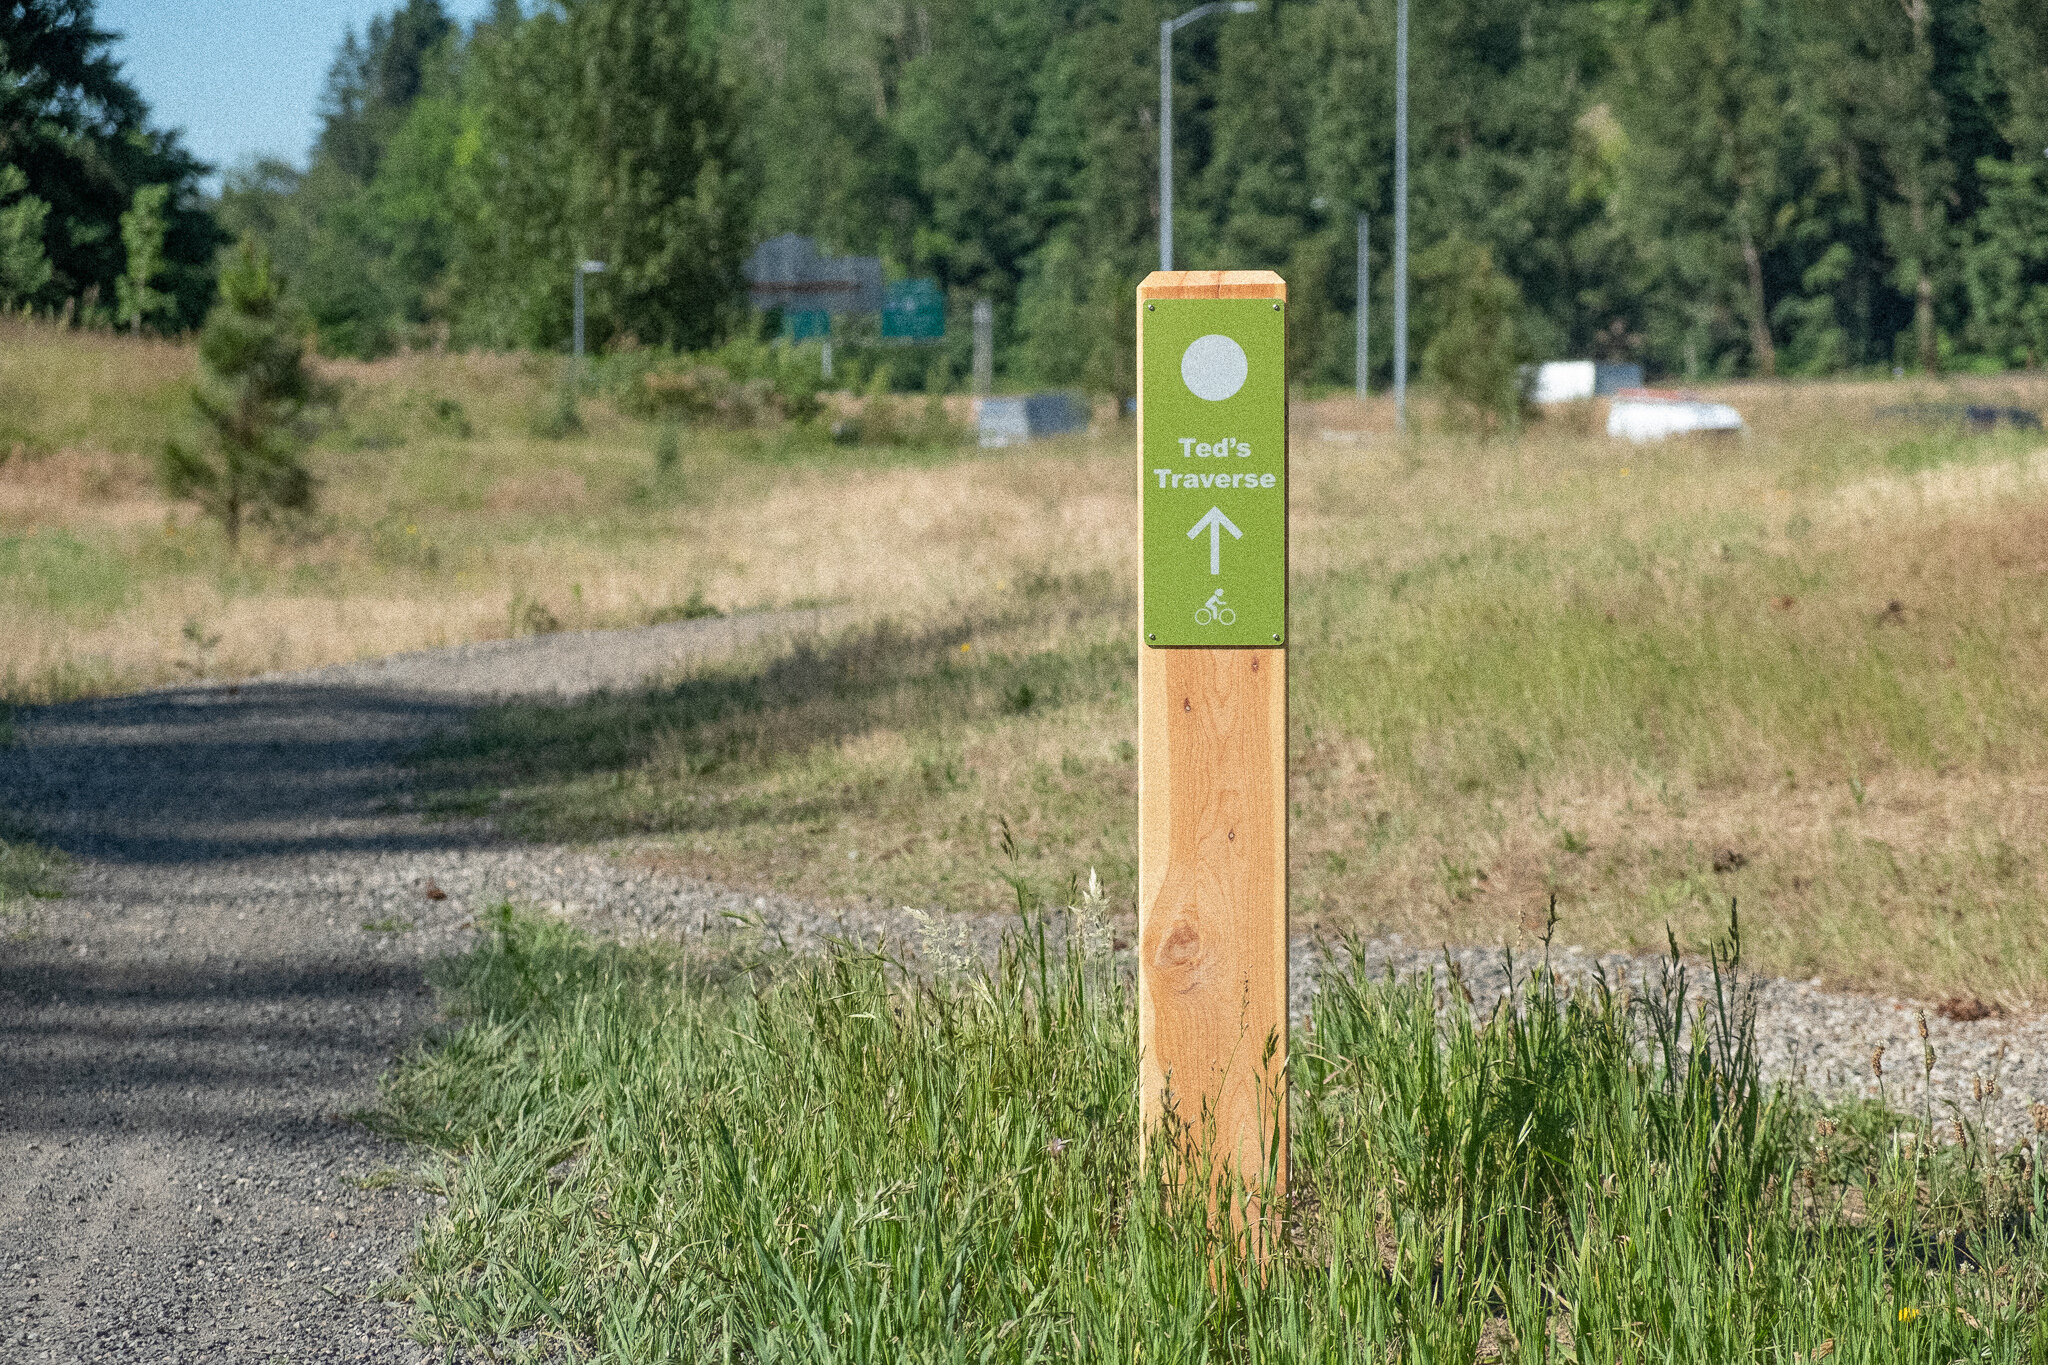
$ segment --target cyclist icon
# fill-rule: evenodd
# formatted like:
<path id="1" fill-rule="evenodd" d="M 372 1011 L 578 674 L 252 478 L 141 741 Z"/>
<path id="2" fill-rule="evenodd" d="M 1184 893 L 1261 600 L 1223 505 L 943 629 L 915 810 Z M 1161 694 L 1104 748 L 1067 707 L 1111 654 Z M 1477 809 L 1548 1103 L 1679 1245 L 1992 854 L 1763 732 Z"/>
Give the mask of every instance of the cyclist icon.
<path id="1" fill-rule="evenodd" d="M 1232 609 L 1223 603 L 1223 590 L 1219 589 L 1212 593 L 1207 602 L 1195 612 L 1195 618 L 1198 624 L 1205 625 L 1217 624 L 1228 625 L 1235 623 L 1236 615 Z"/>

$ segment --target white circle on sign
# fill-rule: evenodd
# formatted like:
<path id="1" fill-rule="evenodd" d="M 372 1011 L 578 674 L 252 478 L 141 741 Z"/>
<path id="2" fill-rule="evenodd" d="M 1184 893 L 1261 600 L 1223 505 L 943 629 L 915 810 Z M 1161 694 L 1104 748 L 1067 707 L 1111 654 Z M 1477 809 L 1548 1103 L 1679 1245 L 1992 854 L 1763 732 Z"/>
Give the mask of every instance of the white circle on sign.
<path id="1" fill-rule="evenodd" d="M 1181 365 L 1181 373 L 1185 384 L 1194 395 L 1207 401 L 1220 401 L 1233 397 L 1242 387 L 1248 375 L 1248 360 L 1242 347 L 1232 338 L 1219 334 L 1208 334 L 1197 339 L 1186 348 Z"/>

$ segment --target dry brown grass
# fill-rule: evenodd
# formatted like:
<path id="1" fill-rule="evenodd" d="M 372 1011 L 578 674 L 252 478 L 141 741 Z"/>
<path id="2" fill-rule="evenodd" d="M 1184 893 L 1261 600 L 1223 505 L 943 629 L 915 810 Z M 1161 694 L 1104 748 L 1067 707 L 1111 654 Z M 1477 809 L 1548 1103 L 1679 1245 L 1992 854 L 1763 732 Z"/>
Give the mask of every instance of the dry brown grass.
<path id="1" fill-rule="evenodd" d="M 19 701 L 180 680 L 200 668 L 185 622 L 220 640 L 202 662 L 213 676 L 244 676 L 497 636 L 514 629 L 513 600 L 538 602 L 565 627 L 629 624 L 699 594 L 725 611 L 849 601 L 876 615 L 915 617 L 949 609 L 1052 562 L 1084 569 L 1110 564 L 1129 549 L 1118 542 L 1120 480 L 1098 452 L 1057 451 L 933 466 L 736 458 L 718 437 L 691 436 L 676 488 L 650 487 L 651 429 L 587 399 L 584 437 L 558 442 L 531 438 L 525 425 L 558 383 L 558 365 L 521 356 L 416 356 L 322 366 L 343 391 L 342 418 L 314 454 L 327 522 L 310 537 L 255 538 L 240 557 L 230 556 L 212 528 L 155 493 L 152 452 L 180 420 L 190 349 L 39 329 L 0 336 L 0 394 L 54 420 L 35 451 L 0 467 L 0 537 L 64 538 L 67 556 L 19 607 L 0 664 L 6 694 Z M 76 352 L 89 356 L 85 384 L 109 386 L 136 361 L 154 383 L 146 410 L 112 424 L 120 442 L 58 443 L 94 402 L 54 403 Z M 460 402 L 474 434 L 462 439 L 434 426 L 432 407 L 449 396 Z M 84 559 L 101 591 L 78 593 L 53 576 L 78 570 Z"/>
<path id="2" fill-rule="evenodd" d="M 1873 419 L 1880 404 L 1971 398 L 2048 408 L 2048 380 L 1724 386 L 1751 424 L 1743 438 L 1627 448 L 1599 437 L 1597 404 L 1485 446 L 1427 431 L 1396 441 L 1385 401 L 1299 404 L 1294 414 L 1295 907 L 1303 922 L 1493 942 L 1518 938 L 1555 893 L 1571 940 L 1594 948 L 1699 941 L 1740 895 L 1756 961 L 1840 984 L 2038 1004 L 2048 991 L 2048 452 L 2038 438 L 1931 431 Z M 293 668 L 507 633 L 516 603 L 538 601 L 565 626 L 628 624 L 699 594 L 725 610 L 830 602 L 851 607 L 852 634 L 815 657 L 758 660 L 612 711 L 509 715 L 446 765 L 447 800 L 543 835 L 633 835 L 640 855 L 724 879 L 815 894 L 982 907 L 1007 902 L 1016 876 L 1050 897 L 1093 864 L 1121 891 L 1129 875 L 1133 517 L 1127 433 L 1021 451 L 902 456 L 778 445 L 775 433 L 689 434 L 672 482 L 651 476 L 651 429 L 590 400 L 581 438 L 551 443 L 527 434 L 560 371 L 519 357 L 417 356 L 331 370 L 345 386 L 344 421 L 316 452 L 330 522 L 310 539 L 261 539 L 240 559 L 152 490 L 146 440 L 77 440 L 0 465 L 0 546 L 34 544 L 42 577 L 0 584 L 9 623 L 0 669 L 15 700 L 178 679 L 200 666 L 184 623 L 219 638 L 203 663 L 220 675 Z M 154 376 L 109 431 L 175 421 L 187 353 L 99 338 L 24 361 L 19 338 L 0 334 L 0 384 L 52 385 L 65 368 Z M 474 434 L 458 436 L 432 417 L 443 398 L 459 398 Z M 37 411 L 88 421 L 93 401 L 38 399 Z"/>
<path id="3" fill-rule="evenodd" d="M 1687 944 L 1705 941 L 1740 896 L 1758 961 L 1803 977 L 1931 995 L 1964 990 L 2022 1009 L 2048 995 L 2048 741 L 2048 451 L 2023 436 L 1944 437 L 1871 421 L 1870 408 L 1903 400 L 1892 385 L 1739 386 L 1748 437 L 1631 449 L 1544 430 L 1493 451 L 1373 442 L 1301 443 L 1296 564 L 1378 604 L 1371 610 L 1329 610 L 1330 631 L 1302 652 L 1303 742 L 1296 765 L 1298 907 L 1333 928 L 1374 928 L 1482 941 L 1524 941 L 1554 892 L 1573 940 L 1597 947 L 1656 948 L 1668 923 Z M 1961 382 L 1963 393 L 2041 407 L 2048 387 L 2033 379 Z M 1426 597 L 1407 611 L 1384 604 L 1389 584 L 1407 571 Z"/>

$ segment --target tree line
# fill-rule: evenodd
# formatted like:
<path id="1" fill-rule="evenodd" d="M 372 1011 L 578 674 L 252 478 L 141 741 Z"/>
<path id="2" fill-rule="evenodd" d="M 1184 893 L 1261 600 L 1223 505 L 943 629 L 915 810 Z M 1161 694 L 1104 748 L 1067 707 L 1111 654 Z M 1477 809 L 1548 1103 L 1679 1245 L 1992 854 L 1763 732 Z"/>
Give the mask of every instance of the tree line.
<path id="1" fill-rule="evenodd" d="M 1012 380 L 1129 391 L 1132 287 L 1155 262 L 1158 21 L 1185 6 L 1137 0 L 509 0 L 464 29 L 434 0 L 410 0 L 342 44 L 305 170 L 272 161 L 231 169 L 211 202 L 193 191 L 198 169 L 130 103 L 122 156 L 159 162 L 102 178 L 89 214 L 61 184 L 89 161 L 17 154 L 19 80 L 1 92 L 0 270 L 23 203 L 46 202 L 50 277 L 20 296 L 50 308 L 100 285 L 97 307 L 118 305 L 124 191 L 169 185 L 163 291 L 179 301 L 137 321 L 172 330 L 203 309 L 210 255 L 235 237 L 258 241 L 293 283 L 325 351 L 369 355 L 404 345 L 561 347 L 568 333 L 570 265 L 585 256 L 609 263 L 590 291 L 591 333 L 602 345 L 701 348 L 747 325 L 740 266 L 753 242 L 785 230 L 814 234 L 827 251 L 881 255 L 892 274 L 935 276 L 960 315 L 977 296 L 996 303 L 1000 364 Z M 1413 7 L 1410 85 L 1415 354 L 1474 331 L 1475 310 L 1521 354 L 1631 359 L 1678 377 L 2037 365 L 2048 357 L 2048 6 L 2028 0 L 1441 0 Z M 1301 378 L 1341 383 L 1352 375 L 1357 217 L 1370 216 L 1374 314 L 1385 318 L 1391 284 L 1394 0 L 1263 0 L 1258 14 L 1205 20 L 1176 38 L 1176 238 L 1181 266 L 1274 267 L 1291 281 L 1293 362 Z M 21 14 L 92 15 L 89 0 L 32 0 L 0 17 L 9 73 Z M 964 336 L 931 354 L 917 382 L 960 383 L 967 366 Z M 88 43 L 59 80 L 117 79 Z M 1387 375 L 1391 329 L 1374 326 L 1370 369 Z"/>

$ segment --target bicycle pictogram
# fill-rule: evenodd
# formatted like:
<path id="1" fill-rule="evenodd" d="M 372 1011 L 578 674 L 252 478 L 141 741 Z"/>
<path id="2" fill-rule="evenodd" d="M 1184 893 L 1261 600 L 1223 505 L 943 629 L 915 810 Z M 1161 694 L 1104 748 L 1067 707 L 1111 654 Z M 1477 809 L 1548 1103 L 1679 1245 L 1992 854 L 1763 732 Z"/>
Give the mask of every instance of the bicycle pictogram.
<path id="1" fill-rule="evenodd" d="M 1223 590 L 1219 589 L 1212 593 L 1207 602 L 1195 611 L 1195 619 L 1199 625 L 1231 625 L 1237 620 L 1235 611 L 1223 603 Z"/>

